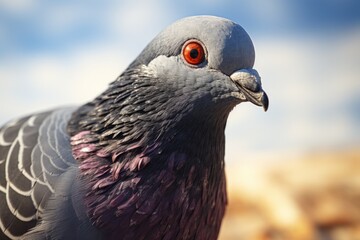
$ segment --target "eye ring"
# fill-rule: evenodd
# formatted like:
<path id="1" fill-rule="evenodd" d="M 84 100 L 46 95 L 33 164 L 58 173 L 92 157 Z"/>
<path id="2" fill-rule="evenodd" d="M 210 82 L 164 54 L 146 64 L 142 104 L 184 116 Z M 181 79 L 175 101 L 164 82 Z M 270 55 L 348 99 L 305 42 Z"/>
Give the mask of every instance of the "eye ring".
<path id="1" fill-rule="evenodd" d="M 182 56 L 186 63 L 195 66 L 199 65 L 205 61 L 205 57 L 206 55 L 205 50 L 203 46 L 203 44 L 196 40 L 190 40 L 186 42 L 185 43 L 182 49 Z"/>

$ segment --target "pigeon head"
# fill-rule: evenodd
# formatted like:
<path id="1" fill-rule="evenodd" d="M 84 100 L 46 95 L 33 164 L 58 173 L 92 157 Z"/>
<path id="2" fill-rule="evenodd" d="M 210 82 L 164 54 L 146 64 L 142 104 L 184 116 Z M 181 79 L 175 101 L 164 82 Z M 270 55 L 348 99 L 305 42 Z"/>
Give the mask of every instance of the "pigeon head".
<path id="1" fill-rule="evenodd" d="M 144 145 L 167 143 L 173 141 L 185 147 L 186 139 L 193 138 L 203 139 L 210 128 L 214 133 L 206 138 L 212 138 L 222 142 L 223 133 L 228 115 L 235 105 L 245 101 L 249 101 L 262 107 L 266 110 L 268 106 L 268 99 L 262 87 L 259 75 L 253 68 L 255 58 L 254 47 L 249 36 L 241 26 L 227 19 L 211 16 L 196 16 L 182 19 L 174 23 L 158 34 L 120 76 L 115 81 L 111 83 L 108 89 L 94 100 L 81 108 L 73 117 L 69 125 L 70 132 L 73 136 L 77 132 L 86 130 L 96 134 L 100 141 L 99 145 L 106 145 L 105 151 L 123 151 L 125 147 L 133 144 Z"/>
<path id="2" fill-rule="evenodd" d="M 155 73 L 162 79 L 174 82 L 177 81 L 177 88 L 191 89 L 192 93 L 197 94 L 199 90 L 211 95 L 214 101 L 221 99 L 231 100 L 236 104 L 242 101 L 249 101 L 257 105 L 262 106 L 266 111 L 268 106 L 268 97 L 262 89 L 259 75 L 256 71 L 252 69 L 255 59 L 255 53 L 253 44 L 249 36 L 241 26 L 227 19 L 211 16 L 196 16 L 182 19 L 169 26 L 156 37 L 143 51 L 135 61 L 131 64 L 129 68 L 141 65 L 145 65 Z"/>

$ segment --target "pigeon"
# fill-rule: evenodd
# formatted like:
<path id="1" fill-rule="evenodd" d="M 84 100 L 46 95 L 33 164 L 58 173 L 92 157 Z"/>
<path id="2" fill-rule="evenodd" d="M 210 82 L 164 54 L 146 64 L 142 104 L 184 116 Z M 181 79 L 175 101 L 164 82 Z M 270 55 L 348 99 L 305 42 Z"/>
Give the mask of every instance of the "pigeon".
<path id="1" fill-rule="evenodd" d="M 27 116 L 7 123 L 0 130 L 0 239 L 87 239 L 217 239 L 227 204 L 225 173 L 224 169 L 225 139 L 224 131 L 229 113 L 239 103 L 250 102 L 267 110 L 269 102 L 258 73 L 253 67 L 255 58 L 254 46 L 247 32 L 239 25 L 227 19 L 213 16 L 194 16 L 180 19 L 163 30 L 151 41 L 139 55 L 109 87 L 93 100 L 79 107 L 63 107 Z"/>

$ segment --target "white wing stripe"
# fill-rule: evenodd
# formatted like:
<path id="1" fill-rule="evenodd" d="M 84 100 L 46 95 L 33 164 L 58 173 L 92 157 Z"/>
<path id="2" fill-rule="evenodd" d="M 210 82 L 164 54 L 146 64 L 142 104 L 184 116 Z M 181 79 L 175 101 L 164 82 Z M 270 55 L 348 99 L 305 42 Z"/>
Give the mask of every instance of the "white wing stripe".
<path id="1" fill-rule="evenodd" d="M 0 217 L 0 228 L 3 233 L 8 237 L 11 239 L 15 240 L 20 239 L 20 237 L 12 235 L 4 225 Z"/>
<path id="2" fill-rule="evenodd" d="M 67 121 L 72 113 L 70 108 L 65 109 L 32 116 L 27 119 L 20 119 L 8 123 L 0 132 L 0 146 L 4 148 L 6 155 L 0 161 L 2 179 L 6 184 L 0 186 L 0 194 L 5 194 L 6 204 L 0 208 L 6 207 L 13 215 L 9 220 L 0 218 L 0 230 L 8 237 L 12 239 L 20 239 L 20 236 L 15 236 L 10 232 L 15 226 L 12 221 L 18 221 L 28 222 L 39 218 L 44 211 L 49 194 L 54 193 L 54 185 L 58 176 L 65 172 L 69 166 L 76 164 L 72 156 L 69 138 L 66 132 Z M 29 142 L 36 139 L 36 133 L 32 130 L 38 130 L 37 142 Z M 28 205 L 30 209 L 25 208 Z"/>
<path id="3" fill-rule="evenodd" d="M 30 221 L 35 219 L 35 215 L 29 216 L 31 217 L 26 217 L 19 213 L 17 208 L 14 207 L 11 202 L 9 196 L 11 194 L 6 194 L 6 199 L 8 207 L 11 213 L 15 216 L 20 220 L 26 222 Z M 8 193 L 9 191 L 9 189 L 5 189 L 7 190 Z"/>
<path id="4" fill-rule="evenodd" d="M 7 142 L 4 137 L 5 130 L 15 125 L 16 125 L 19 120 L 20 119 L 16 119 L 6 124 L 6 127 L 0 131 L 0 145 L 4 146 L 8 146 L 12 144 L 12 142 Z"/>
<path id="5" fill-rule="evenodd" d="M 19 152 L 18 156 L 22 156 L 22 153 L 21 153 L 24 145 L 19 141 L 19 136 L 22 136 L 22 131 L 25 125 L 25 122 L 21 127 L 18 135 L 11 145 L 8 153 L 5 165 L 5 178 L 8 186 L 9 184 L 13 190 L 22 195 L 29 196 L 30 194 L 30 192 L 21 190 L 15 185 L 11 182 L 9 175 L 10 169 L 9 170 L 9 165 L 11 160 L 10 158 L 12 155 L 17 142 L 19 142 Z M 19 170 L 21 171 L 20 168 Z M 32 181 L 31 179 L 30 181 Z"/>
<path id="6" fill-rule="evenodd" d="M 48 152 L 47 154 L 48 149 L 42 144 L 40 143 L 42 142 L 41 139 L 45 135 L 46 140 L 50 149 L 56 152 L 54 148 L 51 145 L 50 141 L 47 140 L 51 138 L 50 137 L 49 130 L 51 129 L 47 123 L 49 122 L 47 118 L 44 122 L 44 124 L 42 124 L 39 130 L 39 140 L 40 138 L 39 145 L 40 149 L 43 154 L 48 157 L 52 166 L 62 172 L 63 172 L 67 169 L 66 168 L 62 168 L 55 164 L 52 159 L 55 156 L 51 156 Z"/>
<path id="7" fill-rule="evenodd" d="M 44 159 L 44 155 L 41 155 L 41 159 L 40 160 L 41 166 L 43 170 L 43 177 L 46 184 L 46 186 L 48 186 L 51 192 L 54 193 L 54 189 L 53 188 L 47 179 L 46 173 L 50 174 L 50 172 L 47 172 L 45 167 L 43 163 L 44 162 L 43 157 Z"/>
<path id="8" fill-rule="evenodd" d="M 31 117 L 28 121 L 23 124 L 19 131 L 18 136 L 16 140 L 18 140 L 20 146 L 18 156 L 18 167 L 19 171 L 21 171 L 24 176 L 31 181 L 36 181 L 36 179 L 34 178 L 25 171 L 24 166 L 24 162 L 23 164 L 24 158 L 23 154 L 24 152 L 24 148 L 26 148 L 26 147 L 23 140 L 24 130 L 24 129 L 27 123 L 30 126 L 34 124 L 34 120 L 36 119 L 35 115 L 34 117 Z"/>

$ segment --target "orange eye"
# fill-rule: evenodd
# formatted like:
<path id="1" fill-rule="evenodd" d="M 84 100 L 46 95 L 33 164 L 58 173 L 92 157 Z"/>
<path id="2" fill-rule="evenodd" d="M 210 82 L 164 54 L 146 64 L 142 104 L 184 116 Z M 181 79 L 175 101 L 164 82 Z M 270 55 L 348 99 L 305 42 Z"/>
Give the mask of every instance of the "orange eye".
<path id="1" fill-rule="evenodd" d="M 193 41 L 189 42 L 187 42 L 184 47 L 182 52 L 183 56 L 187 63 L 191 64 L 192 65 L 197 65 L 203 62 L 205 58 L 205 53 L 203 47 L 200 43 Z"/>

